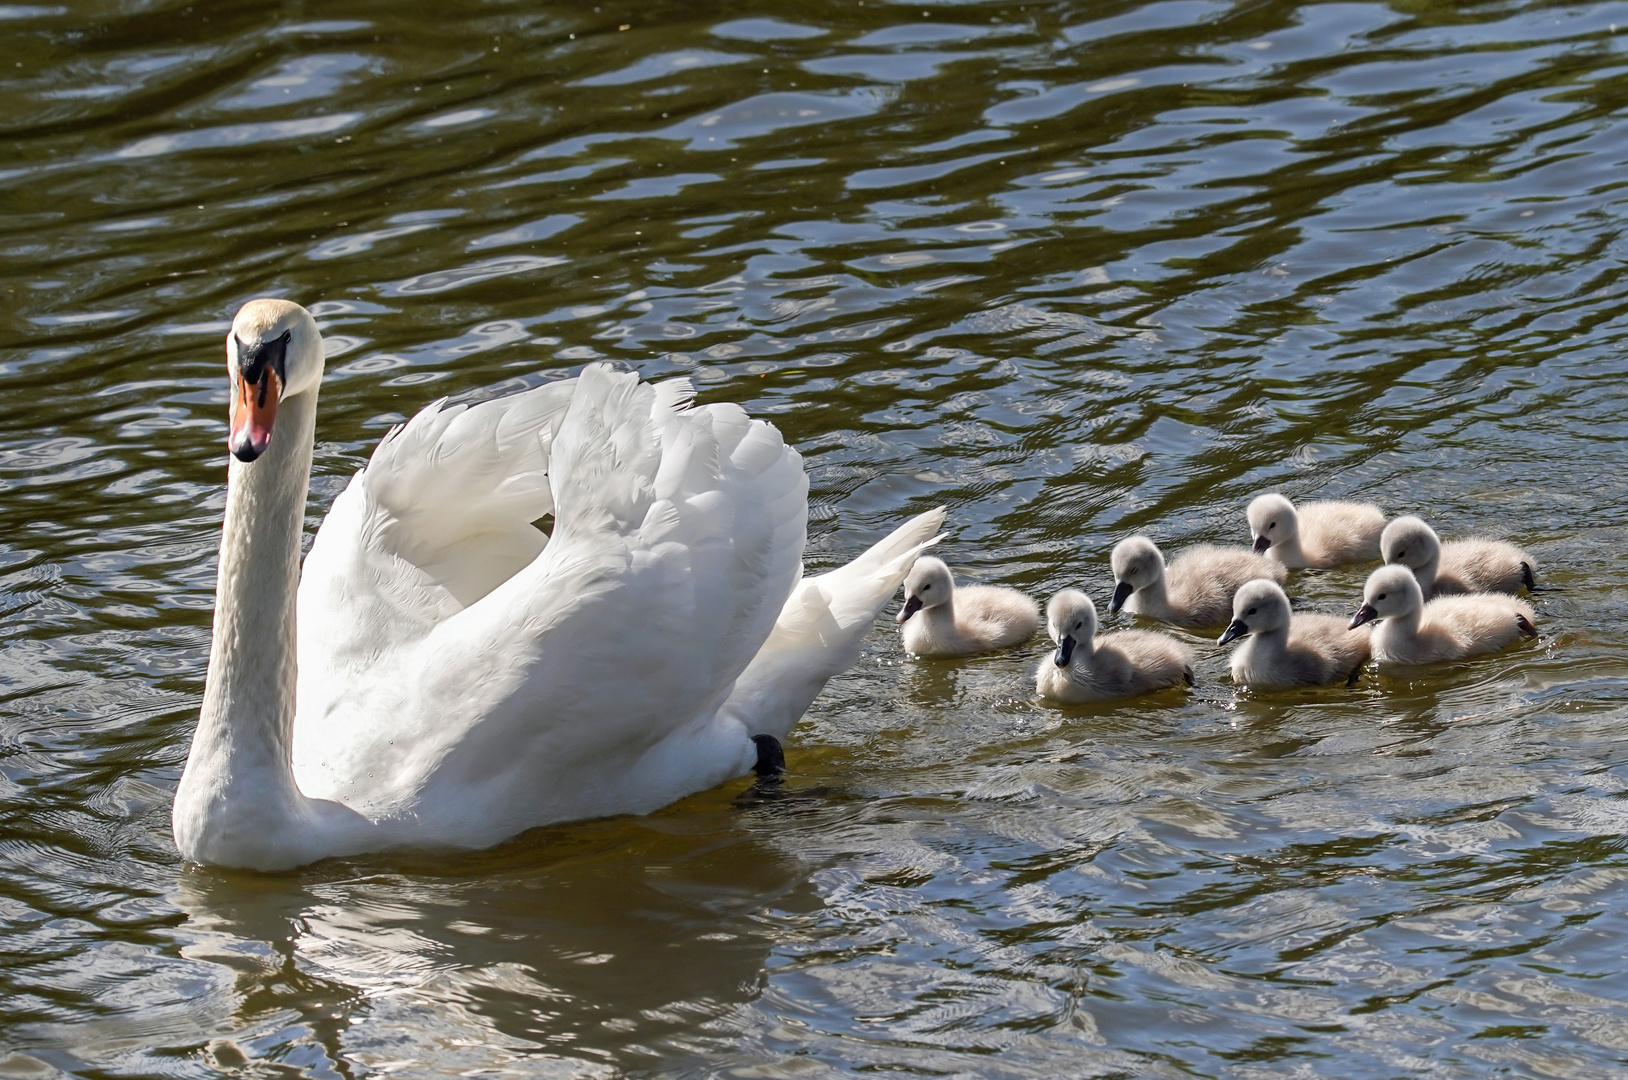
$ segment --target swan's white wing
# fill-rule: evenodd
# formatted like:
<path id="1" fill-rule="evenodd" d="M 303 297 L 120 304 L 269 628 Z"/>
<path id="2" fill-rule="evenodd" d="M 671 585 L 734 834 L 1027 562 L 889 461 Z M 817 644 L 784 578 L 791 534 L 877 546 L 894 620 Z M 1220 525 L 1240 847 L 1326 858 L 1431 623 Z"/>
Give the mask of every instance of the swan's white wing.
<path id="1" fill-rule="evenodd" d="M 393 673 L 434 628 L 535 558 L 547 536 L 531 524 L 553 510 L 548 475 L 549 450 L 575 386 L 574 379 L 472 406 L 433 403 L 387 435 L 334 503 L 305 560 L 298 595 L 298 685 L 292 754 L 297 777 L 309 796 L 333 797 L 338 782 L 351 773 L 343 748 L 359 741 L 389 699 L 405 693 L 403 677 Z"/>
<path id="2" fill-rule="evenodd" d="M 481 842 L 542 821 L 652 808 L 684 792 L 627 791 L 641 756 L 675 738 L 715 749 L 703 736 L 725 694 L 764 640 L 797 577 L 806 524 L 806 482 L 799 459 L 770 425 L 750 420 L 733 404 L 686 409 L 687 384 L 652 386 L 596 366 L 582 373 L 547 446 L 548 489 L 556 518 L 553 537 L 541 554 L 473 603 L 437 618 L 418 644 L 386 649 L 368 671 L 353 670 L 354 685 L 334 695 L 326 722 L 301 710 L 296 732 L 313 723 L 350 724 L 348 740 L 325 739 L 325 758 L 296 775 L 371 816 L 409 815 L 448 842 Z M 695 790 L 730 774 L 736 763 L 694 762 L 682 789 Z M 364 717 L 358 725 L 337 715 L 346 711 Z"/>
<path id="3" fill-rule="evenodd" d="M 801 581 L 785 605 L 770 636 L 736 684 L 722 712 L 740 721 L 751 734 L 770 734 L 783 740 L 829 679 L 850 667 L 857 660 L 865 634 L 873 627 L 875 618 L 896 592 L 921 552 L 941 538 L 936 534 L 945 521 L 945 510 L 941 507 L 915 517 L 849 563 L 833 571 Z"/>

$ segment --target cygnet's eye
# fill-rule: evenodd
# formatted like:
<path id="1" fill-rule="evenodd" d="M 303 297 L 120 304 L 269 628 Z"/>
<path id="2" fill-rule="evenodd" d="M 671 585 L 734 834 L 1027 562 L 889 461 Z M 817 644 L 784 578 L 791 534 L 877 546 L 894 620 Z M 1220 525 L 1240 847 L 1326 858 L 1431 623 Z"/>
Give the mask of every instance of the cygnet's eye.
<path id="1" fill-rule="evenodd" d="M 921 586 L 921 591 L 925 592 L 931 589 L 932 585 L 929 583 Z"/>
<path id="2" fill-rule="evenodd" d="M 1077 620 L 1073 627 L 1074 630 L 1078 630 L 1083 628 L 1083 620 Z"/>
<path id="3" fill-rule="evenodd" d="M 1248 615 L 1253 615 L 1257 613 L 1257 607 L 1252 607 L 1245 613 Z"/>
<path id="4" fill-rule="evenodd" d="M 1276 525 L 1276 521 L 1271 521 L 1268 526 L 1268 530 L 1275 529 Z"/>
<path id="5" fill-rule="evenodd" d="M 1381 600 L 1385 600 L 1387 594 L 1382 593 L 1378 595 L 1376 599 Z"/>

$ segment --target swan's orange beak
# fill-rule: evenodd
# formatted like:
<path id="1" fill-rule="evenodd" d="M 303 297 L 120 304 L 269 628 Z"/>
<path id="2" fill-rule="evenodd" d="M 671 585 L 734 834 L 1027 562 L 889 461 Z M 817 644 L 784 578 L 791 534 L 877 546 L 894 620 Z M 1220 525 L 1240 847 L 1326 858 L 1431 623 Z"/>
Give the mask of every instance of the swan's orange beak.
<path id="1" fill-rule="evenodd" d="M 233 335 L 232 344 L 239 354 L 229 412 L 228 449 L 239 461 L 252 462 L 264 452 L 271 441 L 278 404 L 283 390 L 287 348 L 292 332 L 285 332 L 281 337 L 250 347 Z"/>
<path id="2" fill-rule="evenodd" d="M 271 440 L 282 384 L 276 372 L 268 366 L 262 369 L 260 381 L 251 384 L 246 378 L 238 377 L 231 401 L 228 444 L 230 452 L 241 461 L 251 462 L 263 453 Z"/>

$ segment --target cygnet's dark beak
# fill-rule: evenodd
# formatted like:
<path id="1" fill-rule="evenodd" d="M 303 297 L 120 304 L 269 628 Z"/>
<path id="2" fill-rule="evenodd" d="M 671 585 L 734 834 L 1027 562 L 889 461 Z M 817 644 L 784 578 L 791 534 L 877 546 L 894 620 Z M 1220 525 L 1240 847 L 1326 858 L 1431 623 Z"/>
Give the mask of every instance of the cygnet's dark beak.
<path id="1" fill-rule="evenodd" d="M 1255 536 L 1252 547 L 1253 553 L 1261 554 L 1267 551 L 1271 546 L 1271 540 L 1265 535 Z"/>
<path id="2" fill-rule="evenodd" d="M 1352 618 L 1349 624 L 1349 629 L 1354 629 L 1364 624 L 1376 620 L 1379 616 L 1377 611 L 1371 604 L 1363 603 Z"/>
<path id="3" fill-rule="evenodd" d="M 1217 641 L 1217 645 L 1225 645 L 1241 637 L 1247 636 L 1250 632 L 1248 627 L 1243 620 L 1234 618 Z"/>
<path id="4" fill-rule="evenodd" d="M 1053 657 L 1055 665 L 1059 667 L 1065 667 L 1069 664 L 1075 645 L 1075 641 L 1071 636 L 1063 635 L 1058 642 L 1058 646 Z"/>
<path id="5" fill-rule="evenodd" d="M 902 624 L 912 617 L 923 606 L 920 598 L 915 596 L 910 596 L 906 601 L 903 607 L 897 617 L 897 622 Z"/>
<path id="6" fill-rule="evenodd" d="M 1133 585 L 1128 582 L 1119 582 L 1116 586 L 1111 598 L 1109 606 L 1110 613 L 1117 613 L 1135 590 Z"/>

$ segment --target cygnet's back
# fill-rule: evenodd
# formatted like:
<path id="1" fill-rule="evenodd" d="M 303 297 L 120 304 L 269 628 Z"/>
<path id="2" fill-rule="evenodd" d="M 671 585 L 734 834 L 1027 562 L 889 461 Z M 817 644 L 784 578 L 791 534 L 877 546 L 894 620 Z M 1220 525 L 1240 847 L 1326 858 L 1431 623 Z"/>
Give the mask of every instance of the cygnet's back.
<path id="1" fill-rule="evenodd" d="M 1419 517 L 1409 515 L 1395 519 L 1384 530 L 1381 544 L 1384 561 L 1388 564 L 1402 564 L 1412 569 L 1426 601 L 1438 596 L 1485 592 L 1516 594 L 1535 587 L 1536 560 L 1516 545 L 1500 540 L 1473 538 L 1442 543 L 1433 529 Z"/>
<path id="2" fill-rule="evenodd" d="M 1230 668 L 1235 684 L 1271 689 L 1353 682 L 1370 655 L 1369 636 L 1363 629 L 1349 630 L 1347 620 L 1338 616 L 1292 613 L 1287 595 L 1275 582 L 1255 581 L 1240 589 L 1234 600 L 1234 618 L 1219 640 L 1222 645 L 1243 636 L 1244 642 L 1233 651 Z"/>
<path id="3" fill-rule="evenodd" d="M 1424 603 L 1420 586 L 1406 565 L 1388 565 L 1373 572 L 1365 586 L 1363 604 L 1351 621 L 1353 626 L 1382 619 L 1373 632 L 1373 656 L 1383 666 L 1408 666 L 1453 661 L 1500 650 L 1519 640 L 1537 636 L 1534 610 L 1525 601 L 1504 594 L 1486 593 L 1440 597 Z"/>
<path id="4" fill-rule="evenodd" d="M 1184 550 L 1166 567 L 1161 552 L 1146 536 L 1137 535 L 1120 542 L 1110 556 L 1117 586 L 1109 609 L 1116 612 L 1122 606 L 1133 613 L 1190 628 L 1208 628 L 1225 624 L 1230 619 L 1233 595 L 1247 581 L 1259 579 L 1284 580 L 1285 567 L 1239 546 L 1198 545 Z"/>
<path id="5" fill-rule="evenodd" d="M 1193 683 L 1191 649 L 1165 634 L 1130 629 L 1096 637 L 1097 617 L 1095 607 L 1084 593 L 1067 589 L 1053 597 L 1047 608 L 1048 630 L 1058 650 L 1041 660 L 1036 672 L 1036 691 L 1043 697 L 1062 702 L 1081 702 L 1135 696 Z"/>
<path id="6" fill-rule="evenodd" d="M 1355 562 L 1371 562 L 1380 560 L 1380 538 L 1385 526 L 1384 514 L 1375 504 L 1343 501 L 1315 501 L 1296 505 L 1280 494 L 1266 494 L 1253 499 L 1246 510 L 1255 552 L 1264 552 L 1287 567 L 1302 568 L 1324 568 Z"/>
<path id="7" fill-rule="evenodd" d="M 962 656 L 1008 648 L 1030 639 L 1039 625 L 1039 609 L 1035 602 L 1017 590 L 995 586 L 968 586 L 956 588 L 947 565 L 935 557 L 920 557 L 905 580 L 905 604 L 899 615 L 905 649 L 918 656 Z"/>

